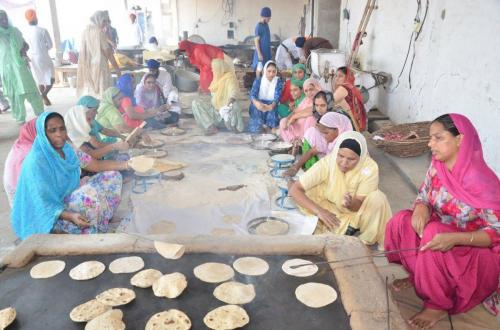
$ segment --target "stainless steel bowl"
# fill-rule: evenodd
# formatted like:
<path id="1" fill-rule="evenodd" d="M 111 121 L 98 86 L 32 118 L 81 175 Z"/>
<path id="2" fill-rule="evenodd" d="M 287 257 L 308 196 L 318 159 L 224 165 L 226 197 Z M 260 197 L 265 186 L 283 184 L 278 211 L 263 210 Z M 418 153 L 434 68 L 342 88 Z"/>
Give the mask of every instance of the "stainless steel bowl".
<path id="1" fill-rule="evenodd" d="M 184 70 L 176 70 L 175 73 L 175 82 L 176 86 L 180 92 L 195 92 L 198 90 L 199 86 L 199 82 L 200 76 L 196 73 Z"/>

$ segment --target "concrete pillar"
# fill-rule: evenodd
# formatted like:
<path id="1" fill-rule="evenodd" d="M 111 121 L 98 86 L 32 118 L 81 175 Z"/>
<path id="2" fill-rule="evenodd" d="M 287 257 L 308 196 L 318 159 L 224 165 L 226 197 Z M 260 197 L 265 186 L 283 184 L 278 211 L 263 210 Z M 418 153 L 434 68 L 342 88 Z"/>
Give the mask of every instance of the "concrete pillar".
<path id="1" fill-rule="evenodd" d="M 61 44 L 60 31 L 56 5 L 56 0 L 49 0 L 50 11 L 53 31 L 55 50 L 56 48 L 56 65 L 60 65 L 61 61 L 62 61 L 63 51 L 61 48 Z"/>
<path id="2" fill-rule="evenodd" d="M 341 0 L 315 0 L 314 7 L 314 30 L 313 32 L 315 36 L 322 37 L 327 39 L 331 42 L 333 47 L 337 49 L 339 44 L 340 24 Z"/>

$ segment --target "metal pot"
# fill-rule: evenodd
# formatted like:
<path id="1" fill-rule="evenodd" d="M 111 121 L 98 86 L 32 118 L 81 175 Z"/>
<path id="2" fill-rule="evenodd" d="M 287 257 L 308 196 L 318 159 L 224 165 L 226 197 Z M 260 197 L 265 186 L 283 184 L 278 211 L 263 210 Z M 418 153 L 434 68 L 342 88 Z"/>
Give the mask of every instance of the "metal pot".
<path id="1" fill-rule="evenodd" d="M 176 70 L 175 73 L 175 82 L 176 86 L 180 92 L 195 92 L 198 90 L 200 77 L 199 75 L 193 72 L 184 70 Z"/>

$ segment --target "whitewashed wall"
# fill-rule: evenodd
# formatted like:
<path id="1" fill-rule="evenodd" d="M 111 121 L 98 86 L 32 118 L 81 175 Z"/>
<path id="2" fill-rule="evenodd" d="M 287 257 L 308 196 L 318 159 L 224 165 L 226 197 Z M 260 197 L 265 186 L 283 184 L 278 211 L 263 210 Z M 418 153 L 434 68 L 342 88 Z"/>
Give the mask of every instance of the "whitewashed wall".
<path id="1" fill-rule="evenodd" d="M 401 78 L 399 87 L 391 92 L 394 87 L 406 53 L 417 6 L 415 1 L 378 0 L 378 8 L 373 13 L 367 30 L 368 34 L 360 51 L 361 62 L 364 69 L 385 71 L 391 73 L 394 79 L 388 90 L 378 89 L 370 94 L 379 109 L 388 114 L 393 121 L 399 123 L 432 119 L 443 113 L 456 112 L 468 116 L 477 128 L 482 141 L 486 160 L 491 167 L 500 175 L 500 67 L 500 0 L 467 0 L 455 1 L 451 0 L 431 1 L 427 18 L 421 34 L 416 44 L 416 54 L 412 75 L 412 89 L 409 88 L 408 77 L 409 65 Z M 346 45 L 350 45 L 365 6 L 366 0 L 348 0 L 347 5 L 351 15 L 350 23 L 341 18 L 340 47 L 345 49 Z M 342 8 L 346 7 L 346 0 L 342 0 Z"/>
<path id="2" fill-rule="evenodd" d="M 234 4 L 233 17 L 225 17 L 221 0 L 177 0 L 177 7 L 179 34 L 183 31 L 187 31 L 191 34 L 200 34 L 208 43 L 217 45 L 230 44 L 236 44 L 238 40 L 241 41 L 246 37 L 254 34 L 255 26 L 260 18 L 260 9 L 265 6 L 269 6 L 272 10 L 272 19 L 270 23 L 271 34 L 277 34 L 282 39 L 298 35 L 300 18 L 303 13 L 303 7 L 307 0 L 275 0 L 271 1 L 259 0 L 234 0 Z M 230 21 L 235 22 L 236 26 L 234 40 L 227 39 L 227 35 L 228 25 Z"/>

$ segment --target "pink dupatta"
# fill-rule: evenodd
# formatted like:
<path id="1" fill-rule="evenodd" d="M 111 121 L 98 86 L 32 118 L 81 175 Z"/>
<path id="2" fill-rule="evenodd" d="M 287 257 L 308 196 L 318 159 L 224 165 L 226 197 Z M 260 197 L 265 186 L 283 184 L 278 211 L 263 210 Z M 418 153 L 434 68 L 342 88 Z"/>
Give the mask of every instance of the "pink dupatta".
<path id="1" fill-rule="evenodd" d="M 4 172 L 5 170 L 4 180 L 6 185 L 8 185 L 12 188 L 15 189 L 21 170 L 23 162 L 26 157 L 30 151 L 36 136 L 36 117 L 21 126 L 18 139 L 14 143 L 6 161 Z"/>
<path id="2" fill-rule="evenodd" d="M 500 180 L 491 168 L 488 167 L 483 157 L 482 146 L 477 132 L 473 125 L 467 117 L 459 114 L 450 114 L 450 115 L 458 130 L 463 136 L 457 159 L 451 172 L 444 163 L 433 159 L 432 164 L 436 168 L 439 178 L 450 194 L 459 200 L 475 208 L 500 210 Z"/>

